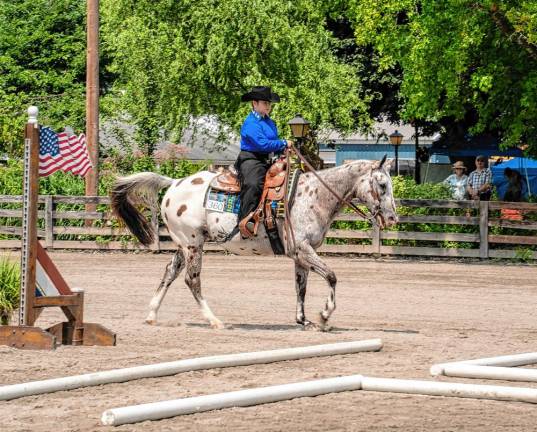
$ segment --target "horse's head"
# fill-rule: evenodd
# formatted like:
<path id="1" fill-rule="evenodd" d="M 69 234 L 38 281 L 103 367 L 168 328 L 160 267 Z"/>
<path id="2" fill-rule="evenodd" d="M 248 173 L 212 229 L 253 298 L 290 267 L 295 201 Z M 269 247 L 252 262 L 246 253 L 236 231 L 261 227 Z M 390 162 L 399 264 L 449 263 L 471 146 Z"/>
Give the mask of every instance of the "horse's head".
<path id="1" fill-rule="evenodd" d="M 392 164 L 392 160 L 387 160 L 385 155 L 381 161 L 374 161 L 371 167 L 370 172 L 363 177 L 358 185 L 357 196 L 368 208 L 376 220 L 380 228 L 389 227 L 399 222 L 394 201 L 391 178 L 389 172 Z"/>

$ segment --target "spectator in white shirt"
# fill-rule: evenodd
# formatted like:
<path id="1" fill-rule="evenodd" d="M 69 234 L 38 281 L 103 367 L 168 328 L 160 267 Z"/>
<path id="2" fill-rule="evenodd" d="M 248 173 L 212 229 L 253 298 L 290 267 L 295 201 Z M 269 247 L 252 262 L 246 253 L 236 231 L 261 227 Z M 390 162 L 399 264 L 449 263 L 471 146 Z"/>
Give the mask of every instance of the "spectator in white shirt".
<path id="1" fill-rule="evenodd" d="M 454 172 L 444 180 L 444 183 L 448 185 L 452 193 L 452 198 L 456 200 L 464 200 L 466 197 L 466 191 L 468 179 L 468 176 L 465 174 L 466 168 L 462 161 L 457 161 L 452 167 Z"/>

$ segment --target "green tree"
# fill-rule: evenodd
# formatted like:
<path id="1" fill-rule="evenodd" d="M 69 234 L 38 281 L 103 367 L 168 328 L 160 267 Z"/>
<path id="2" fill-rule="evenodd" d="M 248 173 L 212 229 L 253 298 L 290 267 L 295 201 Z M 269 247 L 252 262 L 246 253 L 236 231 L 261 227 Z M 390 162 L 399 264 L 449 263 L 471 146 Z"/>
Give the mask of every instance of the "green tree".
<path id="1" fill-rule="evenodd" d="M 380 67 L 380 57 L 373 44 L 361 45 L 357 43 L 353 24 L 349 18 L 350 14 L 346 2 L 329 2 L 330 6 L 327 11 L 326 27 L 334 36 L 333 50 L 338 59 L 354 68 L 359 76 L 363 89 L 368 99 L 368 112 L 372 119 L 387 120 L 396 123 L 400 121 L 400 112 L 402 104 L 399 91 L 402 78 L 400 67 L 396 64 L 391 68 Z"/>
<path id="2" fill-rule="evenodd" d="M 77 130 L 85 130 L 85 106 L 86 42 L 85 22 L 86 2 L 73 0 L 0 0 L 0 153 L 5 152 L 14 155 L 20 155 L 22 148 L 22 129 L 27 117 L 26 110 L 29 105 L 37 105 L 40 109 L 40 122 L 60 129 L 68 125 L 72 126 Z M 111 77 L 103 74 L 100 80 L 104 89 Z M 106 58 L 102 58 L 102 64 L 106 66 Z"/>
<path id="3" fill-rule="evenodd" d="M 146 140 L 145 148 L 149 151 L 161 125 L 178 136 L 193 116 L 212 115 L 224 125 L 238 128 L 250 107 L 240 101 L 240 95 L 254 85 L 271 85 L 282 97 L 282 102 L 276 105 L 273 116 L 281 130 L 289 119 L 298 111 L 318 128 L 327 127 L 348 131 L 368 125 L 367 100 L 355 68 L 340 61 L 334 54 L 335 37 L 326 28 L 326 10 L 319 1 L 305 0 L 290 2 L 271 0 L 245 2 L 241 0 L 180 0 L 172 2 L 165 0 L 103 0 L 102 6 L 104 48 L 114 55 L 113 71 L 119 78 L 115 85 L 118 97 L 115 101 L 120 109 L 131 114 L 141 134 L 139 141 Z"/>
<path id="4" fill-rule="evenodd" d="M 436 121 L 446 124 L 460 121 L 471 127 L 472 132 L 492 131 L 499 135 L 506 146 L 528 144 L 530 154 L 537 155 L 537 3 L 532 0 L 479 0 L 388 0 L 381 2 L 373 0 L 351 0 L 348 4 L 348 18 L 353 22 L 357 43 L 364 45 L 372 45 L 381 56 L 380 65 L 387 70 L 398 65 L 404 73 L 400 91 L 403 102 L 402 117 L 407 120 L 414 119 Z"/>

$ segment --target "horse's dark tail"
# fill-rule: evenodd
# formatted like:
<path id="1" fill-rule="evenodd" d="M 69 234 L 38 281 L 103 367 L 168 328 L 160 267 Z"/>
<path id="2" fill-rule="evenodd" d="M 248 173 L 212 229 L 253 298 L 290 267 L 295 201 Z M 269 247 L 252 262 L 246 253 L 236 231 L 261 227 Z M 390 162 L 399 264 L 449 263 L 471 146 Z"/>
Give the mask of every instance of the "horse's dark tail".
<path id="1" fill-rule="evenodd" d="M 151 224 L 143 214 L 138 207 L 141 206 L 152 209 L 156 209 L 158 205 L 158 193 L 163 187 L 168 187 L 173 183 L 173 179 L 150 172 L 144 172 L 124 177 L 119 177 L 114 184 L 110 194 L 112 211 L 119 220 L 125 223 L 130 231 L 143 245 L 148 246 L 153 242 L 156 234 Z"/>

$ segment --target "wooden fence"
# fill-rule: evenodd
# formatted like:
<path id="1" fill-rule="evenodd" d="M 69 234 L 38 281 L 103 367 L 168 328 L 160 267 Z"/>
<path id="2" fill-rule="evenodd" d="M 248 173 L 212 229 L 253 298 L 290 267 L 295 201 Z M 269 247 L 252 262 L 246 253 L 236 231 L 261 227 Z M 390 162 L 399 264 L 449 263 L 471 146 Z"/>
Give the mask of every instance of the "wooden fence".
<path id="1" fill-rule="evenodd" d="M 512 258 L 537 259 L 537 252 L 533 251 L 537 241 L 537 204 L 521 203 L 432 200 L 405 200 L 396 200 L 400 216 L 400 224 L 393 230 L 380 231 L 365 222 L 358 215 L 344 212 L 338 215 L 327 235 L 327 242 L 318 250 L 325 253 L 346 254 L 368 254 L 492 258 Z M 109 197 L 58 196 L 39 196 L 39 223 L 38 236 L 49 249 L 133 250 L 141 248 L 123 228 L 119 228 L 109 209 Z M 0 195 L 0 248 L 16 249 L 20 247 L 22 204 L 22 196 Z M 165 228 L 159 225 L 158 215 L 155 211 L 151 216 L 152 223 L 159 231 L 159 236 L 149 249 L 155 251 L 166 251 L 176 249 Z M 345 229 L 341 226 L 361 220 L 362 229 Z M 86 203 L 96 204 L 99 211 L 89 212 L 83 210 Z M 221 250 L 220 245 L 208 243 L 205 250 Z M 466 232 L 452 232 L 456 226 L 456 230 Z"/>

